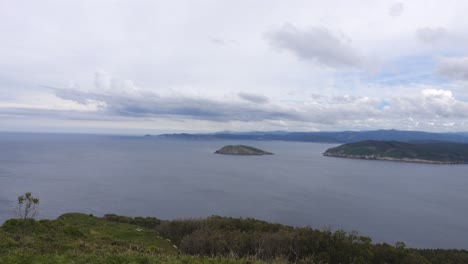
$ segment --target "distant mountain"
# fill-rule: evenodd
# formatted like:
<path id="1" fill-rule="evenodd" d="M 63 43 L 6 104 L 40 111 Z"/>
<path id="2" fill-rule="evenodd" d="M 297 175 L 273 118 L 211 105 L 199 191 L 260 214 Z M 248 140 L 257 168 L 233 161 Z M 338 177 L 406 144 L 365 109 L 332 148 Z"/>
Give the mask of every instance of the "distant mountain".
<path id="1" fill-rule="evenodd" d="M 437 141 L 460 142 L 464 142 L 468 143 L 468 133 L 435 133 L 416 131 L 384 130 L 374 130 L 372 131 L 354 131 L 332 132 L 286 132 L 282 131 L 266 132 L 244 132 L 240 133 L 230 132 L 223 132 L 207 134 L 189 134 L 185 133 L 179 134 L 167 134 L 159 135 L 158 138 L 180 139 L 203 140 L 223 139 L 234 140 L 272 140 L 291 141 L 308 142 L 347 143 L 368 140 L 395 141 L 406 142 L 430 142 Z"/>
<path id="2" fill-rule="evenodd" d="M 323 155 L 327 156 L 338 157 L 364 159 L 389 160 L 397 161 L 431 163 L 444 164 L 459 164 L 468 163 L 468 143 L 439 142 L 429 143 L 410 143 L 391 141 L 379 141 L 369 140 L 359 142 L 344 144 L 340 146 L 328 149 Z"/>

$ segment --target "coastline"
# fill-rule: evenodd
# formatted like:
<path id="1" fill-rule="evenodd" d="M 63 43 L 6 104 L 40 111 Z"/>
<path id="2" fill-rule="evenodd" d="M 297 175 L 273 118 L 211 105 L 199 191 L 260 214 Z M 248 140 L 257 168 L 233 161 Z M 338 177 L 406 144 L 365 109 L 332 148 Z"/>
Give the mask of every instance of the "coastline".
<path id="1" fill-rule="evenodd" d="M 334 153 L 328 153 L 324 152 L 322 156 L 341 158 L 357 159 L 370 160 L 378 160 L 387 161 L 400 162 L 413 163 L 428 164 L 449 165 L 464 165 L 468 164 L 468 163 L 453 161 L 437 161 L 420 159 L 416 159 L 398 158 L 384 157 L 372 155 L 353 155 Z"/>

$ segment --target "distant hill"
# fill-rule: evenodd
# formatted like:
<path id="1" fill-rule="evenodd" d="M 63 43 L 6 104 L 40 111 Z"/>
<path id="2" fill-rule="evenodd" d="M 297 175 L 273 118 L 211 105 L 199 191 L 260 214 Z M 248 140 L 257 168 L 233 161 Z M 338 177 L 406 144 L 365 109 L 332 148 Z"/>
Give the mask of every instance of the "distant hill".
<path id="1" fill-rule="evenodd" d="M 346 144 L 336 147 L 328 149 L 324 154 L 326 156 L 350 158 L 367 159 L 386 160 L 427 163 L 450 164 L 464 164 L 468 163 L 468 144 L 464 143 L 442 142 L 420 143 L 413 144 L 409 143 L 392 141 L 376 141 L 371 140 L 367 141 L 364 141 Z"/>
<path id="2" fill-rule="evenodd" d="M 167 134 L 159 135 L 158 138 L 179 139 L 202 140 L 226 139 L 229 140 L 276 140 L 287 141 L 310 142 L 339 143 L 348 143 L 369 140 L 391 141 L 410 142 L 422 141 L 427 142 L 437 141 L 460 142 L 468 143 L 468 133 L 433 133 L 417 131 L 383 130 L 374 130 L 372 131 L 354 131 L 332 132 L 285 132 L 281 131 L 265 132 L 245 132 L 241 133 L 223 132 L 208 134 L 189 134 L 185 133 L 179 134 Z"/>
<path id="3" fill-rule="evenodd" d="M 240 145 L 228 145 L 215 152 L 217 154 L 239 155 L 271 155 L 274 153 L 264 151 L 250 146 Z"/>

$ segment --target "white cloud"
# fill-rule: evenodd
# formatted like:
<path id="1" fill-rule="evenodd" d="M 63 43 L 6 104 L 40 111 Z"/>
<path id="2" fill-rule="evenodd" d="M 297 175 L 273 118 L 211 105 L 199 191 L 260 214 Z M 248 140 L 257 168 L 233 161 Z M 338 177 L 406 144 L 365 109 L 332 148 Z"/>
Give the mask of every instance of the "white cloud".
<path id="1" fill-rule="evenodd" d="M 435 123 L 439 124 L 455 122 L 464 123 L 463 120 L 468 117 L 468 103 L 463 101 L 457 100 L 449 90 L 431 89 L 424 89 L 419 94 L 396 98 L 392 99 L 391 107 L 388 113 L 400 116 L 405 116 L 413 118 L 421 123 L 427 123 L 425 124 Z"/>

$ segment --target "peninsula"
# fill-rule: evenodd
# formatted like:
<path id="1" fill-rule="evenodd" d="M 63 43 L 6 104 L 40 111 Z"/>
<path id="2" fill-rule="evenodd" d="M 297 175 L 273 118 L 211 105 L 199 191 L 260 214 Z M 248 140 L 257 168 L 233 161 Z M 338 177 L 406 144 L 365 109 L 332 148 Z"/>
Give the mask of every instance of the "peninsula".
<path id="1" fill-rule="evenodd" d="M 219 154 L 238 155 L 273 155 L 273 153 L 264 151 L 250 146 L 242 145 L 227 145 L 216 151 L 215 154 Z"/>
<path id="2" fill-rule="evenodd" d="M 324 156 L 350 158 L 362 159 L 383 160 L 437 164 L 468 164 L 468 144 L 460 143 L 444 142 L 410 143 L 394 141 L 377 141 L 369 140 L 345 144 L 326 150 L 323 154 Z"/>

